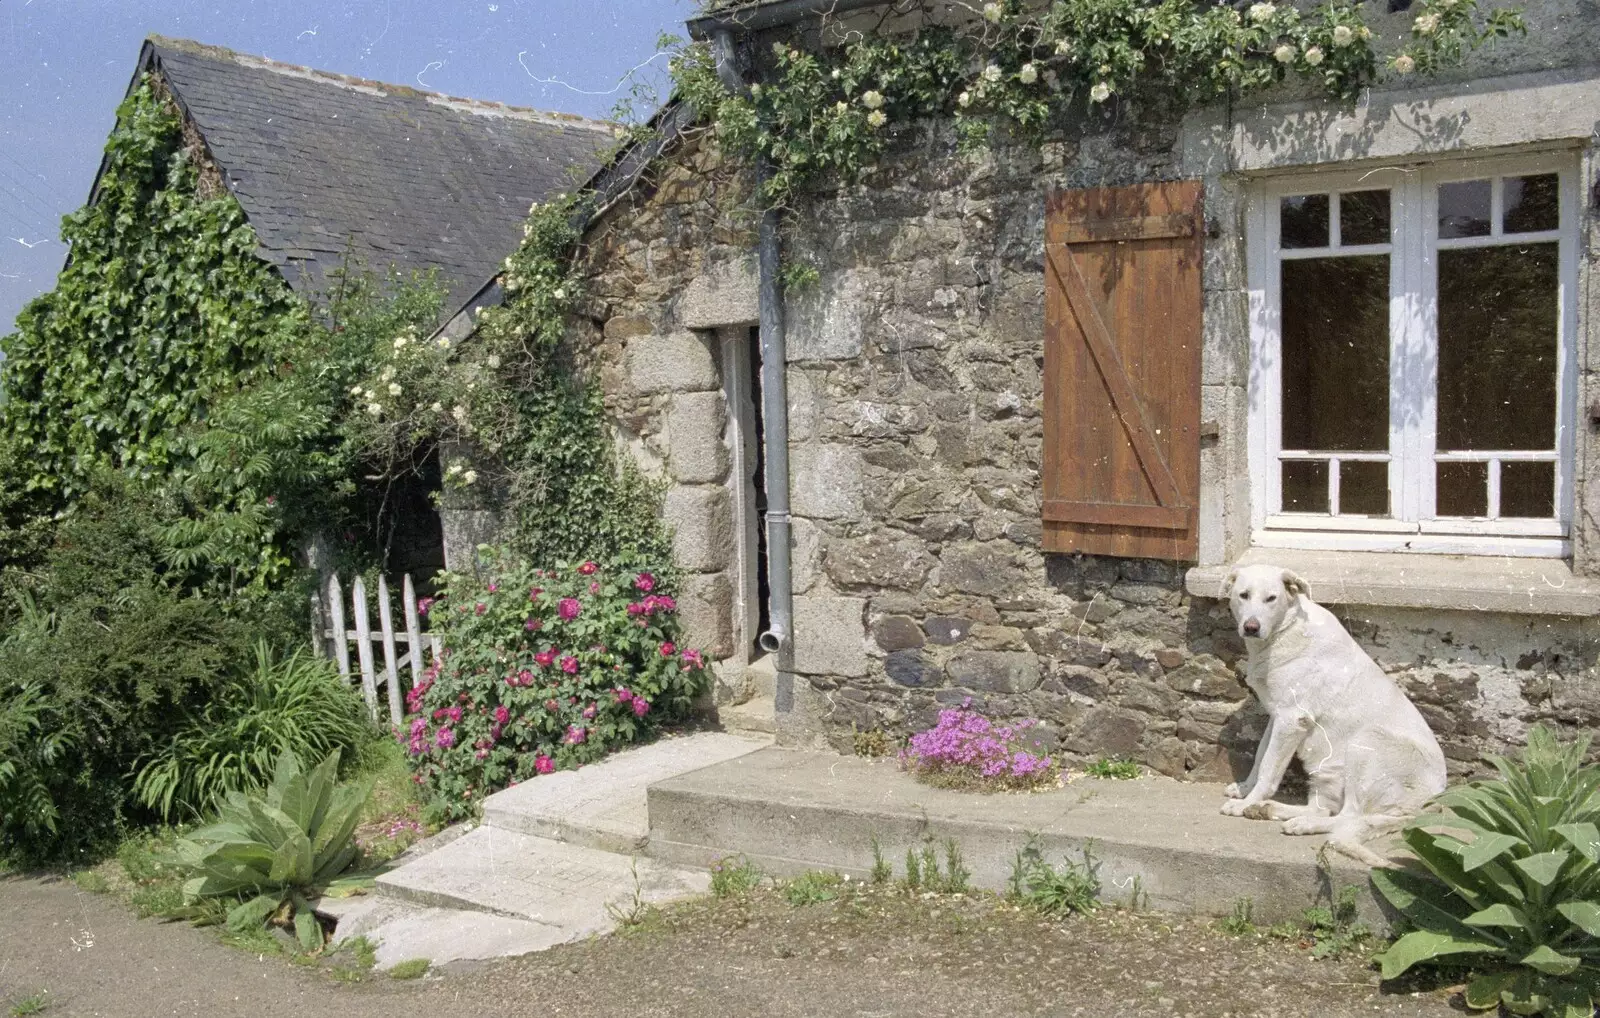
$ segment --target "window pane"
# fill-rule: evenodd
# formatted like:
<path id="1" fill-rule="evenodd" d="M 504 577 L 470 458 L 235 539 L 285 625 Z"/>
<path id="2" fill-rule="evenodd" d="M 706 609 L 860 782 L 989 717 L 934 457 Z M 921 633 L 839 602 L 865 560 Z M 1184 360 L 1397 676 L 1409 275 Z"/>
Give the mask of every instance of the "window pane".
<path id="1" fill-rule="evenodd" d="M 1480 462 L 1445 462 L 1437 464 L 1436 485 L 1436 516 L 1483 517 L 1488 514 L 1488 464 Z"/>
<path id="2" fill-rule="evenodd" d="M 1329 245 L 1329 228 L 1330 208 L 1328 194 L 1286 197 L 1281 200 L 1281 212 L 1280 247 L 1287 248 L 1325 247 Z"/>
<path id="3" fill-rule="evenodd" d="M 1490 235 L 1491 231 L 1491 182 L 1486 180 L 1442 184 L 1439 189 L 1439 235 L 1441 239 Z"/>
<path id="4" fill-rule="evenodd" d="M 1390 194 L 1388 190 L 1348 192 L 1340 194 L 1340 213 L 1341 245 L 1389 243 L 1390 239 Z"/>
<path id="5" fill-rule="evenodd" d="M 1500 516 L 1505 517 L 1548 518 L 1555 516 L 1555 464 L 1548 462 L 1502 462 L 1500 491 L 1501 495 Z"/>
<path id="6" fill-rule="evenodd" d="M 1328 496 L 1328 482 L 1329 464 L 1325 461 L 1283 461 L 1282 466 L 1282 508 L 1284 512 L 1326 513 L 1330 511 Z"/>
<path id="7" fill-rule="evenodd" d="M 1559 252 L 1555 243 L 1442 251 L 1438 253 L 1438 375 L 1437 446 L 1440 451 L 1489 450 L 1552 450 L 1555 446 Z"/>
<path id="8" fill-rule="evenodd" d="M 1340 513 L 1376 516 L 1388 516 L 1390 512 L 1390 494 L 1388 484 L 1388 463 L 1364 461 L 1343 461 L 1340 465 Z"/>
<path id="9" fill-rule="evenodd" d="M 1505 178 L 1503 184 L 1504 216 L 1504 232 L 1511 233 L 1559 229 L 1559 177 L 1554 174 Z"/>
<path id="10" fill-rule="evenodd" d="M 1386 451 L 1389 446 L 1389 258 L 1385 255 L 1289 260 L 1282 261 L 1282 447 L 1288 449 L 1370 451 Z"/>

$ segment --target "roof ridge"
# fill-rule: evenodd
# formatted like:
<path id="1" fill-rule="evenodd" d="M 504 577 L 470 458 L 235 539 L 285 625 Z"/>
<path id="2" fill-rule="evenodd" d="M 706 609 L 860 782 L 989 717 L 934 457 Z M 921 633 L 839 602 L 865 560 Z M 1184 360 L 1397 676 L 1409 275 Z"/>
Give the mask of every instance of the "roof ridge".
<path id="1" fill-rule="evenodd" d="M 377 96 L 393 95 L 421 99 L 431 104 L 457 109 L 478 115 L 507 116 L 590 130 L 615 136 L 622 130 L 617 123 L 566 113 L 512 105 L 496 101 L 454 96 L 439 92 L 283 62 L 259 55 L 241 53 L 226 47 L 191 40 L 152 34 L 146 40 L 159 49 L 320 82 Z"/>

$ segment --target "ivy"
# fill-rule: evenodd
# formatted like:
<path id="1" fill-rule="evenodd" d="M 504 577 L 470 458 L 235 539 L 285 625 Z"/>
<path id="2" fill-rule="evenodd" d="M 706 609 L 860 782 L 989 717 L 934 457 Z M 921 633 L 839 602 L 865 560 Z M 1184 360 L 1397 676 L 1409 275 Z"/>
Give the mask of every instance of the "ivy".
<path id="1" fill-rule="evenodd" d="M 113 467 L 143 478 L 163 475 L 193 456 L 187 430 L 219 396 L 246 385 L 264 370 L 271 351 L 285 345 L 306 326 L 307 312 L 269 265 L 255 257 L 256 238 L 235 198 L 216 187 L 203 187 L 200 148 L 186 143 L 181 119 L 160 85 L 147 77 L 119 107 L 95 201 L 64 219 L 61 233 L 72 254 L 53 291 L 31 301 L 17 319 L 18 331 L 2 340 L 7 356 L 0 377 L 7 399 L 0 411 L 0 435 L 27 454 L 22 486 L 66 499 L 84 490 L 95 469 Z"/>
<path id="2" fill-rule="evenodd" d="M 725 146 L 771 167 L 760 198 L 770 204 L 783 205 L 797 188 L 826 179 L 851 180 L 881 155 L 894 128 L 929 118 L 950 118 L 966 148 L 985 146 L 1000 126 L 1035 140 L 1071 111 L 1100 107 L 1121 95 L 1186 106 L 1254 92 L 1294 77 L 1311 83 L 1336 100 L 1351 100 L 1379 78 L 1379 63 L 1359 5 L 1339 0 L 1326 0 L 1305 14 L 1289 3 L 1257 2 L 1244 9 L 1192 0 L 1055 0 L 1047 5 L 1001 0 L 983 3 L 978 16 L 953 26 L 940 24 L 929 0 L 897 7 L 898 18 L 922 18 L 921 28 L 891 34 L 849 31 L 840 44 L 816 52 L 775 41 L 764 77 L 744 92 L 730 92 L 718 77 L 710 47 L 701 44 L 679 48 L 670 64 L 678 95 L 695 106 Z M 1478 0 L 1422 0 L 1407 42 L 1386 64 L 1394 76 L 1435 72 L 1488 42 L 1526 31 L 1518 11 L 1500 8 L 1480 12 Z"/>

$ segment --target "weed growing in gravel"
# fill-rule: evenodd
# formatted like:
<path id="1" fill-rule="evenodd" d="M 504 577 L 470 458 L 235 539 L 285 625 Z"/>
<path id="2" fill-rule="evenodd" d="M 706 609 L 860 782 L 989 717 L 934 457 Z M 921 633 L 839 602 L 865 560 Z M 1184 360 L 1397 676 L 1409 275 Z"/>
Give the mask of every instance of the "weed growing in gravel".
<path id="1" fill-rule="evenodd" d="M 861 730 L 853 728 L 853 748 L 855 755 L 870 758 L 887 756 L 894 751 L 894 739 L 890 734 L 880 729 Z"/>
<path id="2" fill-rule="evenodd" d="M 1087 845 L 1082 849 L 1082 863 L 1064 859 L 1058 868 L 1045 859 L 1037 835 L 1029 835 L 1024 847 L 1017 852 L 1008 886 L 1010 897 L 1045 915 L 1058 915 L 1091 912 L 1095 910 L 1100 889 L 1097 866 Z"/>
<path id="3" fill-rule="evenodd" d="M 371 970 L 376 964 L 376 944 L 367 937 L 363 935 L 341 941 L 335 952 L 335 956 L 348 955 L 351 963 L 354 967 L 364 970 Z"/>
<path id="4" fill-rule="evenodd" d="M 960 894 L 969 892 L 971 872 L 966 866 L 958 843 L 952 838 L 947 838 L 942 844 L 944 852 L 944 869 L 941 874 L 939 845 L 930 837 L 920 847 L 907 848 L 903 885 L 906 890 L 915 892 L 921 890 L 944 893 Z M 892 875 L 892 868 L 882 856 L 875 843 L 874 882 L 886 882 Z"/>
<path id="5" fill-rule="evenodd" d="M 808 871 L 783 884 L 781 890 L 784 897 L 792 906 L 799 907 L 836 900 L 841 895 L 841 887 L 845 882 L 845 878 L 836 873 L 821 871 Z"/>
<path id="6" fill-rule="evenodd" d="M 1253 899 L 1246 897 L 1235 901 L 1229 916 L 1216 920 L 1215 927 L 1221 932 L 1234 936 L 1252 936 L 1259 932 L 1253 921 Z"/>
<path id="7" fill-rule="evenodd" d="M 431 959 L 420 958 L 399 962 L 389 970 L 390 978 L 397 980 L 409 980 L 418 978 L 425 974 L 431 966 Z"/>
<path id="8" fill-rule="evenodd" d="M 947 893 L 962 894 L 969 890 L 970 870 L 966 868 L 959 845 L 954 838 L 947 838 L 944 843 L 946 866 L 945 873 L 941 883 L 941 889 Z"/>
<path id="9" fill-rule="evenodd" d="M 742 897 L 759 887 L 763 879 L 763 873 L 743 856 L 729 856 L 720 860 L 712 866 L 710 890 L 713 896 L 717 898 Z"/>
<path id="10" fill-rule="evenodd" d="M 13 1004 L 10 1010 L 10 1015 L 14 1018 L 39 1014 L 45 1011 L 48 1006 L 46 999 L 46 991 L 42 990 Z"/>
<path id="11" fill-rule="evenodd" d="M 881 845 L 875 834 L 871 840 L 873 856 L 873 864 L 871 872 L 871 884 L 880 885 L 888 883 L 892 879 L 893 873 L 892 864 L 889 863 L 883 854 Z"/>
<path id="12" fill-rule="evenodd" d="M 1358 912 L 1357 905 L 1359 890 L 1356 886 L 1344 886 L 1327 906 L 1309 908 L 1303 913 L 1306 926 L 1306 935 L 1311 941 L 1311 955 L 1317 959 L 1341 957 L 1346 952 L 1357 949 L 1372 936 L 1370 928 L 1357 921 Z"/>
<path id="13" fill-rule="evenodd" d="M 641 924 L 653 907 L 643 898 L 642 885 L 637 870 L 638 859 L 635 855 L 630 862 L 630 870 L 632 882 L 631 898 L 625 902 L 606 902 L 606 911 L 618 925 L 624 928 L 632 928 Z"/>
<path id="14" fill-rule="evenodd" d="M 1139 763 L 1125 757 L 1108 758 L 1101 757 L 1084 767 L 1084 773 L 1091 777 L 1107 779 L 1123 780 L 1138 779 L 1142 772 Z"/>
<path id="15" fill-rule="evenodd" d="M 916 891 L 921 888 L 923 879 L 920 858 L 915 847 L 907 849 L 905 864 L 906 873 L 904 883 L 908 890 Z"/>

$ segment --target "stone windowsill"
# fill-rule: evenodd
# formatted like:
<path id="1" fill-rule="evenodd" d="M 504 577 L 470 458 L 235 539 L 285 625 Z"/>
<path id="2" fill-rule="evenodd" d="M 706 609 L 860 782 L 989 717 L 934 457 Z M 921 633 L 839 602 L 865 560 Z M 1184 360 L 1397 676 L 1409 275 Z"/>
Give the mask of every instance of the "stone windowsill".
<path id="1" fill-rule="evenodd" d="M 1451 556 L 1419 554 L 1289 550 L 1256 548 L 1245 553 L 1234 563 L 1190 568 L 1184 577 L 1187 591 L 1196 597 L 1217 598 L 1226 577 L 1233 567 L 1256 564 L 1276 564 L 1301 575 L 1310 585 L 1312 598 L 1319 603 L 1563 616 L 1600 616 L 1600 580 L 1575 576 L 1567 562 L 1557 559 Z"/>

